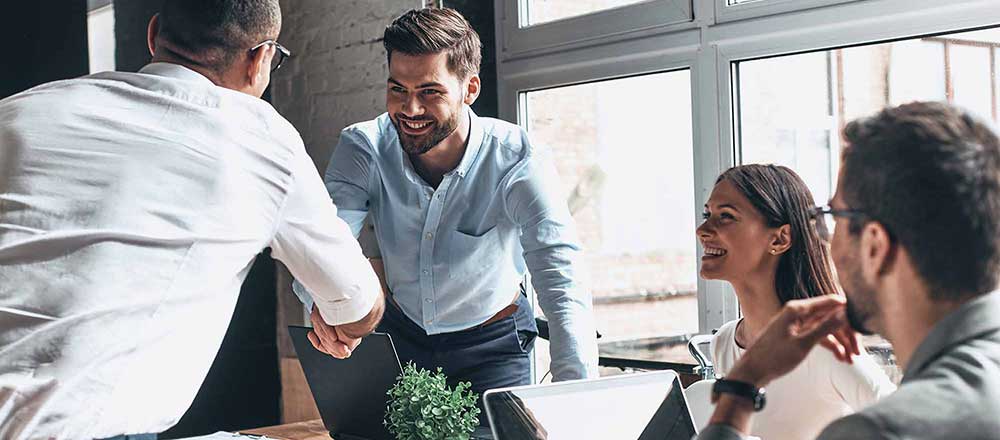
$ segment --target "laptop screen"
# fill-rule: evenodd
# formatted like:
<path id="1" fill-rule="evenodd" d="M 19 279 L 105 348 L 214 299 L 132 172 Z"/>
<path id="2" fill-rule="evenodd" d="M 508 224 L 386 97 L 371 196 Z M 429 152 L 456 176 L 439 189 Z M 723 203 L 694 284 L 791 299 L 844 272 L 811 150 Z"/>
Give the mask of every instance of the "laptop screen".
<path id="1" fill-rule="evenodd" d="M 601 379 L 502 389 L 488 392 L 485 397 L 485 405 L 497 440 L 577 439 L 690 440 L 696 431 L 676 374 L 670 371 L 651 373 L 631 374 Z"/>

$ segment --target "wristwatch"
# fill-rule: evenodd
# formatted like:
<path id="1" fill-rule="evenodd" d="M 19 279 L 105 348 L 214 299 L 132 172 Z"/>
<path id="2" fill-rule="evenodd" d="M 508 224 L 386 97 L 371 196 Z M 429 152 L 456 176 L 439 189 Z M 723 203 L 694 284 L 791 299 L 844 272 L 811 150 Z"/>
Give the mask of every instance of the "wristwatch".
<path id="1" fill-rule="evenodd" d="M 766 403 L 765 388 L 758 388 L 749 383 L 740 381 L 723 379 L 717 379 L 712 387 L 713 401 L 717 400 L 719 394 L 726 393 L 731 394 L 748 399 L 753 402 L 753 407 L 754 411 L 759 411 L 763 409 Z"/>

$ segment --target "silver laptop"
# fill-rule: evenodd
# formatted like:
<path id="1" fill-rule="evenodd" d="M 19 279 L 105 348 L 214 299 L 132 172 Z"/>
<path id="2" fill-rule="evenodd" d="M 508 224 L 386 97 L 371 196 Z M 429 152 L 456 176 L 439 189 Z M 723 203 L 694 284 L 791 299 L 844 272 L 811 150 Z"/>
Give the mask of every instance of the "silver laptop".
<path id="1" fill-rule="evenodd" d="M 674 371 L 629 374 L 595 379 L 496 389 L 485 392 L 484 403 L 495 440 L 578 439 L 655 440 L 690 440 L 697 432 L 678 377 Z"/>

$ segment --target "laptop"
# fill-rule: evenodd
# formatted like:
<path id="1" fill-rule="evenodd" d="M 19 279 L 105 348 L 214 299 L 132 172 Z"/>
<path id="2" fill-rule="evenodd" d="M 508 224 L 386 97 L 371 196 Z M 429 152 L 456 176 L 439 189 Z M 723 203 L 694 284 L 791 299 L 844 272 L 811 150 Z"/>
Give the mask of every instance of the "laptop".
<path id="1" fill-rule="evenodd" d="M 365 337 L 348 359 L 337 359 L 314 348 L 307 335 L 311 328 L 289 325 L 289 333 L 325 427 L 333 438 L 339 440 L 395 440 L 383 424 L 389 397 L 387 393 L 402 371 L 398 358 L 389 335 L 382 333 L 373 333 Z"/>
<path id="2" fill-rule="evenodd" d="M 674 370 L 648 373 L 638 373 L 594 379 L 496 389 L 485 392 L 484 403 L 495 440 L 586 439 L 646 440 L 690 440 L 697 432 L 678 377 Z"/>

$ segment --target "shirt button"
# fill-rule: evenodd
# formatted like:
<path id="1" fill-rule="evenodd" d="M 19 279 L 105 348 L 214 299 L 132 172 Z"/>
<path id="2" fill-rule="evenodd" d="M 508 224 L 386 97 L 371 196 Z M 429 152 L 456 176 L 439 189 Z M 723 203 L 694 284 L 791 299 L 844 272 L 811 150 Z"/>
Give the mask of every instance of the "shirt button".
<path id="1" fill-rule="evenodd" d="M 429 275 L 429 270 L 422 270 L 422 273 L 425 275 Z"/>
<path id="2" fill-rule="evenodd" d="M 429 201 L 432 197 L 432 194 L 429 194 L 429 192 L 426 196 Z"/>
<path id="3" fill-rule="evenodd" d="M 433 234 L 429 232 L 425 234 L 425 238 L 429 240 L 433 238 Z"/>
<path id="4" fill-rule="evenodd" d="M 426 299 L 425 300 L 426 303 L 431 303 L 433 300 L 429 298 L 428 298 Z"/>

